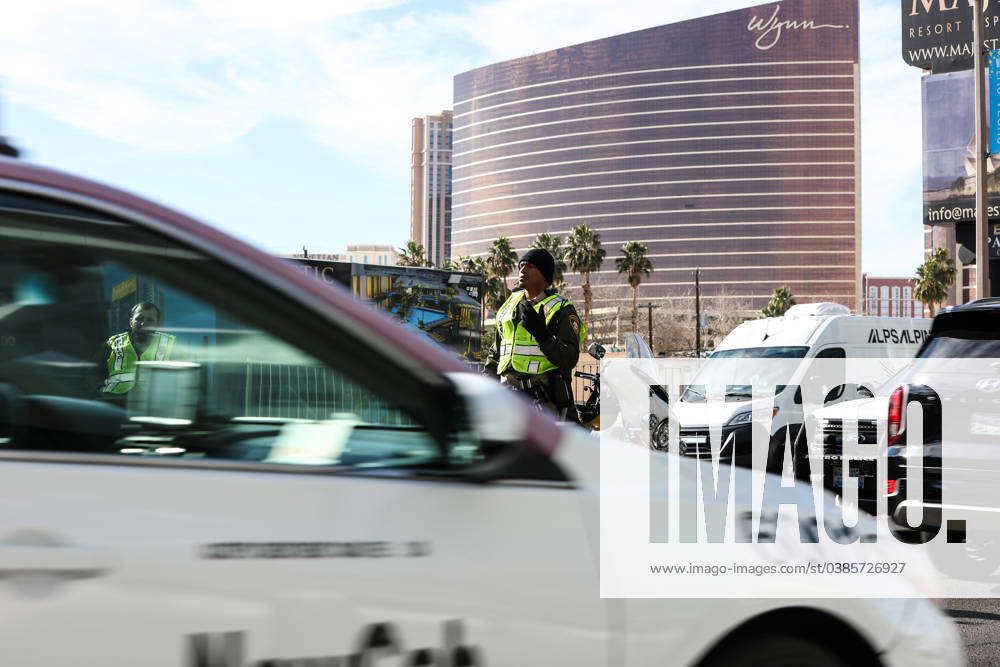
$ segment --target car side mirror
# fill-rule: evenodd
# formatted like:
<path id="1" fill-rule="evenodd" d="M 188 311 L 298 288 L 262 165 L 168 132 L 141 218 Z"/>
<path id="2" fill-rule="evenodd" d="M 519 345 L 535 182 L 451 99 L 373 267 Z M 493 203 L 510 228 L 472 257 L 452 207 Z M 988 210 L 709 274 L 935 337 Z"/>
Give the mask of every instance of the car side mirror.
<path id="1" fill-rule="evenodd" d="M 600 343 L 594 342 L 588 346 L 587 351 L 589 355 L 598 360 L 602 359 L 605 356 L 606 352 L 605 348 Z"/>
<path id="2" fill-rule="evenodd" d="M 463 402 L 467 420 L 479 445 L 483 460 L 462 472 L 469 481 L 488 482 L 504 479 L 536 479 L 554 481 L 568 481 L 568 477 L 552 459 L 528 441 L 529 430 L 545 427 L 552 429 L 551 438 L 559 438 L 559 429 L 554 422 L 539 414 L 532 414 L 530 405 L 522 400 L 510 389 L 480 374 L 470 373 L 451 373 L 447 375 L 455 390 L 456 399 Z"/>

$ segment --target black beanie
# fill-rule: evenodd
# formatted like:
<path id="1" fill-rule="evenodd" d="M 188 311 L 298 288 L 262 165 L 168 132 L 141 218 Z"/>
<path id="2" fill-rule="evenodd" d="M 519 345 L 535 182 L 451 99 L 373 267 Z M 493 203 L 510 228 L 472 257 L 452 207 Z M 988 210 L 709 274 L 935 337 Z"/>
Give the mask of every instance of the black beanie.
<path id="1" fill-rule="evenodd" d="M 519 262 L 527 262 L 535 266 L 546 279 L 550 285 L 554 282 L 555 264 L 554 258 L 547 250 L 539 248 L 534 248 L 529 250 L 521 257 Z"/>

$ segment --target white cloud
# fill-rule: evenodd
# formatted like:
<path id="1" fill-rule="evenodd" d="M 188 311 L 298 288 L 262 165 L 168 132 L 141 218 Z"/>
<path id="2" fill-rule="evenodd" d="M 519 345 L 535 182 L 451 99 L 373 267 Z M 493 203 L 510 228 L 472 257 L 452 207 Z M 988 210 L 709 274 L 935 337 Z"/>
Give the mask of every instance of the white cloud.
<path id="1" fill-rule="evenodd" d="M 4 62 L 4 95 L 95 134 L 150 151 L 195 151 L 229 143 L 269 116 L 283 116 L 319 126 L 343 124 L 334 111 L 344 109 L 348 122 L 358 117 L 352 111 L 379 102 L 377 79 L 387 88 L 387 77 L 380 69 L 378 48 L 392 43 L 376 40 L 366 45 L 364 36 L 371 31 L 358 28 L 358 13 L 400 4 L 391 0 L 356 0 L 352 2 L 264 2 L 260 0 L 181 4 L 157 0 L 141 0 L 109 9 L 106 3 L 85 0 L 69 3 L 47 0 L 18 8 L 0 24 L 0 61 Z M 363 123 L 348 130 L 346 135 L 377 134 L 380 129 Z M 449 91 L 447 76 L 438 90 Z M 400 44 L 414 43 L 395 35 Z"/>
<path id="2" fill-rule="evenodd" d="M 299 121 L 316 140 L 342 151 L 364 166 L 388 173 L 407 174 L 410 118 L 451 107 L 453 74 L 493 62 L 638 29 L 758 4 L 747 0 L 672 0 L 652 3 L 647 0 L 496 0 L 438 10 L 402 0 L 188 0 L 140 0 L 109 4 L 99 0 L 37 0 L 31 3 L 8 3 L 0 27 L 3 96 L 85 130 L 143 151 L 195 153 L 228 145 L 271 116 Z M 862 0 L 862 113 L 864 246 L 870 272 L 909 272 L 919 257 L 920 230 L 919 213 L 920 155 L 919 74 L 900 60 L 898 3 Z M 903 246 L 906 259 L 885 264 Z"/>
<path id="3" fill-rule="evenodd" d="M 453 11 L 429 10 L 397 0 L 341 0 L 337 2 L 302 0 L 194 0 L 185 4 L 163 0 L 139 0 L 110 6 L 97 0 L 41 0 L 11 8 L 0 27 L 0 62 L 4 62 L 4 93 L 11 99 L 96 134 L 149 151 L 196 151 L 230 143 L 271 115 L 304 122 L 315 139 L 351 153 L 369 165 L 406 169 L 409 118 L 450 107 L 453 74 L 503 59 L 704 14 L 702 2 L 675 0 L 666 6 L 644 0 L 549 0 L 496 0 Z M 719 11 L 752 4 L 743 0 L 727 0 L 712 8 Z M 396 7 L 390 18 L 377 10 Z"/>
<path id="4" fill-rule="evenodd" d="M 455 17 L 453 24 L 457 30 L 474 35 L 487 57 L 481 65 L 637 30 L 753 5 L 761 3 L 747 0 L 714 0 L 709 8 L 702 0 L 671 0 L 667 2 L 650 2 L 646 0 L 620 0 L 616 2 L 597 0 L 497 0 L 472 7 L 467 15 Z"/>

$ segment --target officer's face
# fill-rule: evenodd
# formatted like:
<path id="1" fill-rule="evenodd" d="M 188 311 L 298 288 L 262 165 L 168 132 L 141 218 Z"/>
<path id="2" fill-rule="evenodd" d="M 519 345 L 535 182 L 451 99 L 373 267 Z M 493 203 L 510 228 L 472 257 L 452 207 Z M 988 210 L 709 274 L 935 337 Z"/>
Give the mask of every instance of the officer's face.
<path id="1" fill-rule="evenodd" d="M 548 286 L 548 282 L 538 269 L 534 265 L 529 262 L 523 261 L 519 263 L 519 287 L 523 288 L 529 292 L 534 293 L 544 291 Z"/>
<path id="2" fill-rule="evenodd" d="M 134 337 L 141 339 L 145 339 L 159 324 L 157 311 L 150 308 L 135 310 L 130 318 L 130 329 Z"/>

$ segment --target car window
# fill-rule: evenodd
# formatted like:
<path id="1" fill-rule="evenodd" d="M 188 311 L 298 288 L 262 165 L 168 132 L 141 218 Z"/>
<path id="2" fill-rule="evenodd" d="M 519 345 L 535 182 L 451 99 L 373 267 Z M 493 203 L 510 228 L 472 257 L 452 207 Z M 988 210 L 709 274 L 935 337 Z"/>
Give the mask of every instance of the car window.
<path id="1" fill-rule="evenodd" d="M 389 363 L 359 334 L 317 319 L 258 281 L 148 230 L 120 220 L 8 208 L 0 208 L 0 240 L 5 250 L 0 259 L 0 446 L 7 449 L 243 461 L 281 464 L 368 467 L 437 464 L 472 455 L 473 450 L 461 436 L 447 434 L 424 418 L 419 402 L 429 403 L 428 389 Z"/>
<path id="2" fill-rule="evenodd" d="M 990 310 L 970 311 L 957 310 L 939 314 L 933 323 L 932 334 L 917 356 L 925 358 L 993 358 L 1000 357 L 1000 315 Z"/>
<path id="3" fill-rule="evenodd" d="M 971 330 L 945 331 L 936 335 L 927 342 L 920 355 L 923 358 L 995 358 L 1000 357 L 1000 342 L 997 338 L 999 332 L 993 331 Z"/>

